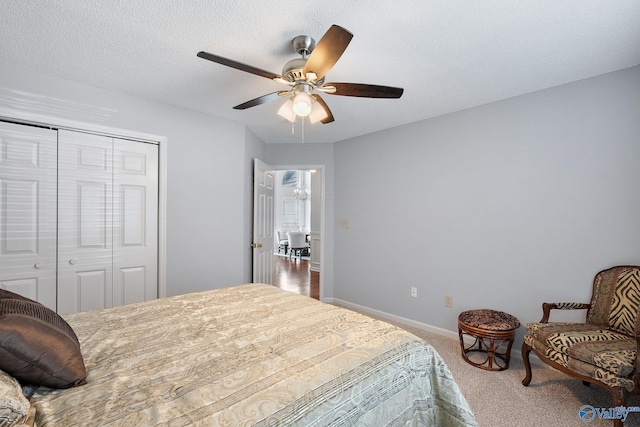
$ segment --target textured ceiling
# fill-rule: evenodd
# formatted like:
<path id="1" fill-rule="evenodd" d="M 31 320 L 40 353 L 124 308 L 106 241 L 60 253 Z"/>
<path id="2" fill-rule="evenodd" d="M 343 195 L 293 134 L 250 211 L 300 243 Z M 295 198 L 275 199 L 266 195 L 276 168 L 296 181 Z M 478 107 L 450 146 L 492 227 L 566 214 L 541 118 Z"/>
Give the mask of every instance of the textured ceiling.
<path id="1" fill-rule="evenodd" d="M 276 115 L 281 100 L 242 111 L 233 110 L 232 106 L 287 86 L 195 57 L 198 51 L 203 50 L 279 74 L 287 61 L 297 57 L 289 41 L 302 33 L 318 40 L 333 23 L 355 34 L 351 43 L 327 77 L 327 81 L 366 83 L 402 87 L 406 90 L 400 100 L 370 99 L 323 95 L 335 118 L 335 123 L 305 126 L 305 142 L 332 142 L 440 115 L 640 64 L 640 0 L 495 0 L 491 1 L 445 0 L 410 0 L 395 2 L 387 0 L 325 0 L 321 2 L 272 0 L 253 1 L 233 0 L 94 0 L 1 0 L 0 5 L 0 64 L 50 75 L 117 92 L 145 98 L 245 123 L 265 142 L 300 142 L 300 128 L 292 137 L 290 124 Z"/>

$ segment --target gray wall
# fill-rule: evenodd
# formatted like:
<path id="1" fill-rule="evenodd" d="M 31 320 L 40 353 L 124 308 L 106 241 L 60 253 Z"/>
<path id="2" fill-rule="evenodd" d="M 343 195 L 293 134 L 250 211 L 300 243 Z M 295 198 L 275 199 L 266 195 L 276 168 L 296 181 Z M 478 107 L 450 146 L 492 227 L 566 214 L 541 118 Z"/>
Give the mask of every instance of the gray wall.
<path id="1" fill-rule="evenodd" d="M 335 144 L 335 238 L 334 294 L 335 298 L 453 331 L 460 311 L 475 308 L 491 308 L 511 312 L 523 322 L 539 321 L 542 301 L 588 301 L 595 272 L 616 264 L 640 264 L 640 66 L 357 138 Z M 444 294 L 453 296 L 454 308 L 444 308 Z M 418 298 L 410 298 L 410 286 L 418 287 Z M 342 219 L 349 219 L 350 229 L 341 228 Z"/>
<path id="2" fill-rule="evenodd" d="M 170 106 L 7 67 L 0 66 L 0 109 L 25 118 L 54 117 L 164 136 L 168 139 L 167 186 L 167 294 L 172 295 L 233 285 L 246 282 L 250 263 L 250 254 L 247 244 L 247 211 L 249 211 L 251 186 L 248 180 L 250 160 L 253 156 L 262 154 L 261 141 L 246 131 L 245 125 Z"/>
<path id="3" fill-rule="evenodd" d="M 640 66 L 334 144 L 265 144 L 244 125 L 161 104 L 48 77 L 0 66 L 0 110 L 13 110 L 16 115 L 50 115 L 168 137 L 167 283 L 169 295 L 239 284 L 250 280 L 251 266 L 252 159 L 257 156 L 272 165 L 323 166 L 325 182 L 323 295 L 454 331 L 458 312 L 469 308 L 486 307 L 509 311 L 525 322 L 538 320 L 543 300 L 587 300 L 593 275 L 602 268 L 621 263 L 640 264 L 640 167 Z M 455 298 L 452 310 L 442 306 L 445 293 Z M 418 287 L 418 298 L 410 298 L 410 286 Z M 349 219 L 350 228 L 342 228 L 342 219 Z"/>

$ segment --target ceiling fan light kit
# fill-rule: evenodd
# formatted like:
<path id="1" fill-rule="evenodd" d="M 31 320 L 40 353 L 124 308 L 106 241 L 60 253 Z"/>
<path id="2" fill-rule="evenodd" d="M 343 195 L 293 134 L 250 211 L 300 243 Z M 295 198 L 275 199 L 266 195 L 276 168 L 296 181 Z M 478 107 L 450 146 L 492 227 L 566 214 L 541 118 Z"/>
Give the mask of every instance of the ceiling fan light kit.
<path id="1" fill-rule="evenodd" d="M 329 116 L 319 102 L 316 101 L 311 104 L 311 111 L 308 117 L 311 124 L 315 124 L 319 121 L 327 120 Z"/>
<path id="2" fill-rule="evenodd" d="M 293 123 L 297 117 L 303 118 L 308 117 L 311 124 L 319 122 L 325 124 L 333 122 L 334 118 L 328 106 L 316 91 L 332 95 L 372 98 L 400 98 L 403 93 L 403 88 L 354 83 L 325 83 L 325 76 L 341 56 L 350 42 L 353 36 L 348 30 L 333 24 L 316 45 L 314 39 L 308 36 L 297 36 L 292 41 L 293 48 L 302 57 L 287 61 L 280 75 L 229 59 L 203 51 L 199 52 L 197 56 L 220 64 L 288 85 L 291 89 L 267 94 L 233 107 L 241 110 L 264 104 L 284 96 L 288 97 L 278 111 L 278 115 Z"/>
<path id="3" fill-rule="evenodd" d="M 278 115 L 291 122 L 295 121 L 295 114 L 293 110 L 293 101 L 289 98 L 285 103 L 284 102 L 278 111 Z"/>
<path id="4" fill-rule="evenodd" d="M 329 116 L 324 109 L 320 103 L 314 100 L 311 104 L 311 108 L 309 113 L 307 116 L 311 124 L 314 124 L 320 121 L 325 120 L 329 118 Z M 291 99 L 289 99 L 285 102 L 284 102 L 278 111 L 278 115 L 290 122 L 294 122 L 297 116 L 302 116 L 294 111 L 294 101 Z"/>
<path id="5" fill-rule="evenodd" d="M 296 115 L 300 117 L 306 117 L 310 114 L 311 110 L 311 98 L 306 91 L 300 91 L 293 99 L 293 110 Z"/>

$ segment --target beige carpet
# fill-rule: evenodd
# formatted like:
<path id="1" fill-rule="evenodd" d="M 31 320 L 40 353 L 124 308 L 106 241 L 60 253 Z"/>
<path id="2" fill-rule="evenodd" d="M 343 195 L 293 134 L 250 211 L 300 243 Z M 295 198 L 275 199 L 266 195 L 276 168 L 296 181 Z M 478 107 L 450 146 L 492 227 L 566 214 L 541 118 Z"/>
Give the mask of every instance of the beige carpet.
<path id="1" fill-rule="evenodd" d="M 612 426 L 613 421 L 596 418 L 589 422 L 583 421 L 578 414 L 582 405 L 590 405 L 596 408 L 609 408 L 613 405 L 610 393 L 600 386 L 584 386 L 581 381 L 569 377 L 545 365 L 533 364 L 531 385 L 524 387 L 521 382 L 525 375 L 523 363 L 519 358 L 512 357 L 509 369 L 501 372 L 486 371 L 469 365 L 461 358 L 459 341 L 416 328 L 381 318 L 381 320 L 395 324 L 426 340 L 435 348 L 445 361 L 474 412 L 480 427 L 526 427 L 555 426 L 577 426 L 587 427 Z M 624 426 L 640 426 L 640 413 L 629 413 Z M 640 406 L 640 396 L 631 396 L 627 407 Z M 364 313 L 374 318 L 370 313 Z"/>

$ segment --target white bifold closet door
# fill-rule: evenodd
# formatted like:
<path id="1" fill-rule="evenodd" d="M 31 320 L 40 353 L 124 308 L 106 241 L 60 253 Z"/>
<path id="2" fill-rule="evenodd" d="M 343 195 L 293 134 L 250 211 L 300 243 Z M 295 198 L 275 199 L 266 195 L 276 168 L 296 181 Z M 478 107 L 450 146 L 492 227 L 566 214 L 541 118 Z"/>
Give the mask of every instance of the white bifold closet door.
<path id="1" fill-rule="evenodd" d="M 0 287 L 38 301 L 61 314 L 104 308 L 155 299 L 158 295 L 158 145 L 66 130 L 57 130 L 0 122 Z"/>
<path id="2" fill-rule="evenodd" d="M 113 261 L 113 291 L 114 305 L 122 305 L 149 300 L 158 299 L 158 145 L 118 139 L 114 139 L 114 151 L 113 244 L 114 248 Z"/>
<path id="3" fill-rule="evenodd" d="M 0 288 L 8 290 L 38 301 L 52 309 L 56 309 L 56 155 L 57 132 L 53 130 L 0 122 Z"/>
<path id="4" fill-rule="evenodd" d="M 58 283 L 57 304 L 58 312 L 63 314 L 122 305 L 157 298 L 157 261 L 158 151 L 156 145 L 78 132 L 60 130 L 58 138 Z"/>

